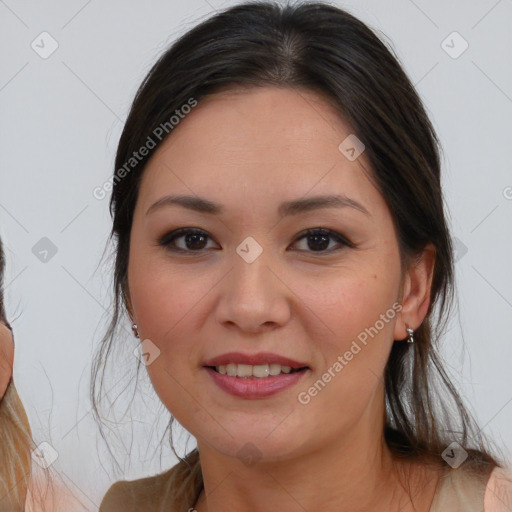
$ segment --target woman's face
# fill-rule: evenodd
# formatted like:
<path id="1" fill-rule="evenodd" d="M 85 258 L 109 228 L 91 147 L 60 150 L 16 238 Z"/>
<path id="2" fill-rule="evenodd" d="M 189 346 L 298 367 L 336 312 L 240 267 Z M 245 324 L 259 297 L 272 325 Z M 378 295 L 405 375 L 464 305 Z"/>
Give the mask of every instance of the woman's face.
<path id="1" fill-rule="evenodd" d="M 14 347 L 12 334 L 9 328 L 2 322 L 0 322 L 0 399 L 3 398 L 11 378 L 13 369 Z"/>
<path id="2" fill-rule="evenodd" d="M 370 168 L 363 152 L 358 158 L 349 140 L 339 147 L 352 132 L 333 108 L 312 92 L 273 88 L 262 88 L 235 92 L 226 91 L 201 101 L 175 128 L 149 161 L 140 186 L 131 233 L 128 275 L 132 319 L 137 323 L 147 356 L 147 368 L 157 394 L 176 419 L 203 444 L 231 457 L 255 449 L 258 456 L 276 460 L 302 454 L 361 430 L 381 424 L 384 415 L 382 375 L 394 339 L 407 337 L 399 306 L 401 269 L 396 235 L 388 206 L 362 170 Z M 219 356 L 218 364 L 253 362 L 257 368 L 232 366 L 223 370 L 262 374 L 279 371 L 289 358 L 306 370 L 264 378 L 223 375 L 205 366 Z M 346 197 L 360 206 L 294 207 L 286 204 L 326 196 Z M 219 212 L 198 211 L 162 199 L 180 194 L 219 205 Z M 200 235 L 180 234 L 173 242 L 168 234 L 181 228 L 200 230 Z M 333 234 L 304 236 L 307 229 L 329 229 Z M 423 319 L 414 317 L 407 323 L 416 327 Z"/>

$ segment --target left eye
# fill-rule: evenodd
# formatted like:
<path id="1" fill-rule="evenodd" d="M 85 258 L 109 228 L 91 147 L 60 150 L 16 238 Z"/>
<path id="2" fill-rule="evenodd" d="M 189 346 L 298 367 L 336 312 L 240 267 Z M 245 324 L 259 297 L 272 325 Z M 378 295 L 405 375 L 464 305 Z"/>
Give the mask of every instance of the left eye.
<path id="1" fill-rule="evenodd" d="M 307 246 L 315 249 L 311 252 L 331 252 L 339 250 L 341 247 L 327 249 L 329 245 L 329 238 L 330 238 L 336 241 L 338 245 L 353 247 L 352 243 L 338 233 L 328 229 L 320 228 L 308 229 L 305 234 L 297 238 L 296 242 L 306 239 L 308 240 Z"/>
<path id="2" fill-rule="evenodd" d="M 199 252 L 205 249 L 204 245 L 209 238 L 208 233 L 200 229 L 188 228 L 181 228 L 165 235 L 159 240 L 158 244 L 165 247 L 169 250 L 177 252 Z M 296 239 L 295 243 L 299 242 L 304 239 L 307 239 L 307 245 L 311 250 L 305 252 L 333 252 L 341 249 L 341 247 L 329 248 L 330 243 L 330 239 L 334 240 L 338 245 L 350 247 L 355 247 L 350 241 L 335 231 L 323 228 L 314 228 L 308 230 Z M 176 242 L 180 239 L 184 239 L 184 246 L 179 247 Z"/>

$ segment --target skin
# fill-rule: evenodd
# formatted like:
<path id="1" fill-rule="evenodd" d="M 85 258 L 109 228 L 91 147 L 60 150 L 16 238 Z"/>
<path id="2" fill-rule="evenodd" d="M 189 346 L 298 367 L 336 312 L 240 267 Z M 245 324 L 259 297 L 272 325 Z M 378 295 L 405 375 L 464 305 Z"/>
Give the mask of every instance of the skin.
<path id="1" fill-rule="evenodd" d="M 13 369 L 14 349 L 14 345 L 11 331 L 4 323 L 0 322 L 0 397 L 2 399 L 6 391 L 12 375 Z"/>
<path id="2" fill-rule="evenodd" d="M 437 480 L 421 465 L 394 461 L 383 440 L 384 414 L 383 372 L 393 343 L 407 338 L 406 325 L 416 329 L 427 314 L 435 252 L 431 245 L 426 248 L 419 263 L 401 275 L 397 238 L 390 211 L 364 170 L 371 169 L 364 153 L 355 161 L 348 160 L 337 147 L 353 131 L 323 98 L 311 92 L 266 87 L 257 89 L 224 91 L 201 101 L 156 151 L 145 170 L 133 218 L 129 258 L 127 306 L 143 340 L 150 339 L 161 352 L 147 368 L 155 389 L 165 406 L 197 440 L 206 490 L 195 505 L 196 511 L 265 511 L 270 503 L 276 510 L 413 511 L 413 505 L 398 476 L 409 473 L 416 511 L 428 511 Z M 298 385 L 266 399 L 247 400 L 230 396 L 216 386 L 202 366 L 206 359 L 231 351 L 250 353 L 270 351 L 307 363 L 310 369 Z M 347 351 L 360 332 L 371 326 L 399 299 L 403 307 L 306 406 L 298 402 L 297 393 L 306 390 Z M 279 219 L 276 208 L 284 201 L 331 193 L 344 194 L 364 205 L 370 216 L 352 208 L 325 208 Z M 216 216 L 195 212 L 176 206 L 166 206 L 145 214 L 152 204 L 167 194 L 191 194 L 224 204 L 226 212 Z M 174 243 L 189 253 L 181 254 L 157 244 L 165 234 L 182 227 L 198 228 L 208 233 L 198 250 L 182 236 Z M 307 228 L 329 228 L 349 239 L 356 247 L 342 246 L 331 237 L 323 253 L 313 241 L 298 238 Z M 250 235 L 263 247 L 263 253 L 250 265 L 236 253 L 237 246 Z M 236 454 L 248 441 L 257 447 L 259 461 L 249 467 Z"/>

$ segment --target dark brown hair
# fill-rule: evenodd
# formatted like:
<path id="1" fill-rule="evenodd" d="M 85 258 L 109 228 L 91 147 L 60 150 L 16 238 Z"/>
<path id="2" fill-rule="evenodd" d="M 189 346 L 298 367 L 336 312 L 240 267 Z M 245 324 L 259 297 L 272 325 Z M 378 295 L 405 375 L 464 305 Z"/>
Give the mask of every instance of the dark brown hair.
<path id="1" fill-rule="evenodd" d="M 199 102 L 208 95 L 226 88 L 269 86 L 316 92 L 331 103 L 365 146 L 365 154 L 370 164 L 368 173 L 388 205 L 396 229 L 403 272 L 430 242 L 435 246 L 436 254 L 429 310 L 422 324 L 416 327 L 414 344 L 394 343 L 385 371 L 386 423 L 384 436 L 395 457 L 442 463 L 441 454 L 450 443 L 457 441 L 469 454 L 466 465 L 486 472 L 499 464 L 443 368 L 438 348 L 453 306 L 454 290 L 454 264 L 452 243 L 447 223 L 441 184 L 440 144 L 419 96 L 393 52 L 369 27 L 346 11 L 322 2 L 302 2 L 286 5 L 269 2 L 247 2 L 217 13 L 187 32 L 166 50 L 150 70 L 137 92 L 118 145 L 110 210 L 113 220 L 111 236 L 115 243 L 114 310 L 109 328 L 102 342 L 93 370 L 92 396 L 97 417 L 101 415 L 98 403 L 102 396 L 103 377 L 119 324 L 126 311 L 128 294 L 127 270 L 131 227 L 141 178 L 148 160 L 164 139 L 155 137 L 155 129 L 169 122 L 169 118 L 192 98 Z M 140 148 L 146 145 L 150 136 L 156 144 L 143 159 L 120 179 L 119 172 Z"/>

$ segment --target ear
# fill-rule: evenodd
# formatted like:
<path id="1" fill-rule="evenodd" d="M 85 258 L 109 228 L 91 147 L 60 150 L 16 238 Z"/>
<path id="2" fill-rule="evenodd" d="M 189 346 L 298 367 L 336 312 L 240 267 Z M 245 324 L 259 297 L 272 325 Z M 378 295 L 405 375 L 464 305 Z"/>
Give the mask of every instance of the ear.
<path id="1" fill-rule="evenodd" d="M 121 286 L 122 294 L 126 309 L 127 309 L 130 319 L 131 323 L 136 323 L 134 317 L 133 307 L 131 301 L 128 285 L 125 281 Z"/>
<path id="2" fill-rule="evenodd" d="M 397 318 L 394 329 L 394 340 L 402 340 L 408 337 L 406 326 L 416 330 L 421 325 L 428 311 L 430 304 L 430 296 L 435 263 L 436 250 L 433 244 L 429 243 L 418 257 L 405 272 L 401 287 L 401 300 L 402 308 Z"/>

